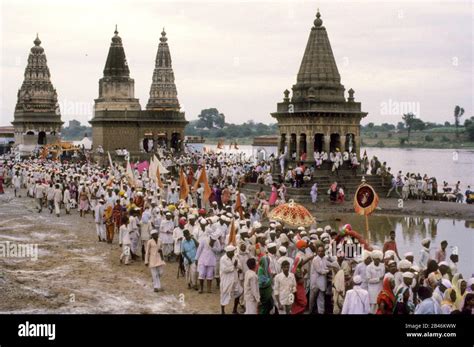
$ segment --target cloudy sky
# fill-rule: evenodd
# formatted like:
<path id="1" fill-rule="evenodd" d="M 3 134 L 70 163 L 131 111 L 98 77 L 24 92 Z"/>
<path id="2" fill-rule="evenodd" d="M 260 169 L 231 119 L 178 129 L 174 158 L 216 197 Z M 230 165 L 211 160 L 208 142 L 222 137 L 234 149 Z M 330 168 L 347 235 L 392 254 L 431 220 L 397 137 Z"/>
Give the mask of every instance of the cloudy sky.
<path id="1" fill-rule="evenodd" d="M 166 26 L 173 62 L 179 99 L 188 119 L 195 119 L 202 108 L 216 107 L 225 114 L 227 122 L 240 123 L 249 120 L 274 122 L 270 114 L 284 95 L 282 91 L 293 86 L 317 8 L 321 11 L 344 86 L 355 90 L 355 98 L 369 114 L 364 123 L 398 122 L 402 111 L 413 111 L 424 120 L 437 122 L 452 121 L 454 105 L 465 107 L 467 117 L 472 115 L 473 101 L 473 6 L 471 0 L 451 1 L 270 1 L 144 0 L 132 1 L 0 0 L 0 125 L 7 125 L 13 118 L 17 90 L 21 85 L 29 51 L 38 32 L 46 53 L 53 83 L 58 93 L 64 122 L 75 118 L 85 123 L 92 115 L 93 100 L 98 94 L 98 81 L 101 76 L 114 28 L 116 23 L 123 41 L 132 76 L 135 80 L 135 94 L 140 100 L 142 107 L 146 106 L 161 29 Z"/>

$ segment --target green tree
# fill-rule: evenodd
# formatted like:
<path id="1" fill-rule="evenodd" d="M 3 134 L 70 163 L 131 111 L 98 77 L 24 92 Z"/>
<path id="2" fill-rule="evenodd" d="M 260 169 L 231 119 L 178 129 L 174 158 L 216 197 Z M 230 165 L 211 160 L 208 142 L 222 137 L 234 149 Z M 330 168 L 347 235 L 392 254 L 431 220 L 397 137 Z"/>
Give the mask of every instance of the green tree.
<path id="1" fill-rule="evenodd" d="M 401 131 L 405 129 L 405 125 L 404 122 L 398 122 L 396 128 Z"/>
<path id="2" fill-rule="evenodd" d="M 459 137 L 458 128 L 460 123 L 460 119 L 464 113 L 464 109 L 458 105 L 456 105 L 454 110 L 454 114 L 456 131 L 456 137 Z"/>
<path id="3" fill-rule="evenodd" d="M 407 142 L 409 142 L 411 132 L 413 123 L 416 116 L 413 113 L 409 112 L 411 113 L 404 114 L 402 117 L 403 120 L 405 124 L 405 129 L 406 127 L 408 135 L 407 139 Z"/>
<path id="4" fill-rule="evenodd" d="M 220 113 L 219 112 L 216 108 L 210 108 L 208 109 L 203 109 L 199 115 L 198 116 L 198 121 L 196 125 L 199 128 L 206 128 L 210 129 L 217 128 L 223 128 L 225 125 L 225 118 L 224 114 Z"/>
<path id="5" fill-rule="evenodd" d="M 468 136 L 471 141 L 474 141 L 474 117 L 469 118 L 471 119 L 466 119 L 464 123 L 465 129 Z"/>
<path id="6" fill-rule="evenodd" d="M 415 118 L 414 118 L 411 126 L 413 131 L 421 131 L 425 129 L 425 124 L 421 119 Z"/>

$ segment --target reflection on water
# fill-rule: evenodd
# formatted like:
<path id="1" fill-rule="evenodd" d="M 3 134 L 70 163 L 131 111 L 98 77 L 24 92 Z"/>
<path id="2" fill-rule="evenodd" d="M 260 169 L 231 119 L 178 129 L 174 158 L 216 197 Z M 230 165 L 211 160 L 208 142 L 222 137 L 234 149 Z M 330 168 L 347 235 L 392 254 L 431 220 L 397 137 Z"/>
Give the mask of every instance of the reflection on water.
<path id="1" fill-rule="evenodd" d="M 442 240 L 448 240 L 448 258 L 455 246 L 458 250 L 459 258 L 458 270 L 463 274 L 464 278 L 469 277 L 474 274 L 474 221 L 468 221 L 410 216 L 373 215 L 369 217 L 369 222 L 370 236 L 368 236 L 365 230 L 365 218 L 354 214 L 317 214 L 318 226 L 323 226 L 328 224 L 335 228 L 339 228 L 343 225 L 349 223 L 353 229 L 357 231 L 373 244 L 382 248 L 383 244 L 389 236 L 389 231 L 396 230 L 396 240 L 400 256 L 409 251 L 414 253 L 416 262 L 419 258 L 418 256 L 421 249 L 421 240 L 425 238 L 431 239 L 431 254 L 433 257 Z"/>

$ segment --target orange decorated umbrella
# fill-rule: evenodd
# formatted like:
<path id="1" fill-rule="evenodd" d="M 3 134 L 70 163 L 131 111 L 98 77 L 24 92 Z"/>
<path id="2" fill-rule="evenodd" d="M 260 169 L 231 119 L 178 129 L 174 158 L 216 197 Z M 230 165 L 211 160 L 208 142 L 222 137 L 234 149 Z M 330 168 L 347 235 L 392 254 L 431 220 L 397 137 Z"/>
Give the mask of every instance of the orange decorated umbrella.
<path id="1" fill-rule="evenodd" d="M 293 200 L 290 200 L 289 203 L 282 204 L 273 209 L 269 214 L 269 218 L 279 221 L 294 227 L 301 227 L 299 226 L 307 227 L 315 223 L 315 219 L 307 209 L 303 206 L 294 202 Z"/>

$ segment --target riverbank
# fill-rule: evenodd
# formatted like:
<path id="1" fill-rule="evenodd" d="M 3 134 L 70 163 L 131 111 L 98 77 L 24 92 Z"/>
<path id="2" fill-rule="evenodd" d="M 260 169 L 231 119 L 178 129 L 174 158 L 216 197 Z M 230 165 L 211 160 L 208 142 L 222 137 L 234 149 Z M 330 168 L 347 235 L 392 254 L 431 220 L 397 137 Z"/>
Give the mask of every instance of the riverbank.
<path id="1" fill-rule="evenodd" d="M 9 189 L 6 194 L 0 197 L 0 241 L 24 244 L 37 244 L 39 249 L 38 260 L 35 261 L 23 258 L 6 258 L 0 259 L 2 266 L 0 270 L 0 290 L 2 297 L 0 304 L 0 313 L 135 313 L 139 314 L 176 313 L 220 313 L 219 292 L 215 287 L 212 294 L 200 294 L 195 290 L 187 288 L 184 278 L 177 279 L 177 263 L 166 264 L 162 281 L 165 291 L 161 293 L 153 293 L 149 269 L 139 260 L 127 266 L 120 264 L 119 258 L 121 251 L 116 236 L 113 244 L 101 243 L 97 241 L 94 222 L 90 214 L 82 219 L 74 209 L 71 215 L 63 215 L 59 218 L 45 210 L 40 214 L 35 211 L 33 198 L 13 198 Z M 375 215 L 389 214 L 402 216 L 417 215 L 456 218 L 474 221 L 474 206 L 470 205 L 430 201 L 423 205 L 420 201 L 405 201 L 403 208 L 399 208 L 397 199 L 382 199 Z M 309 207 L 316 217 L 323 213 L 353 213 L 352 203 L 348 201 L 341 205 L 335 205 L 325 202 Z M 227 313 L 232 310 L 228 306 Z"/>
<path id="2" fill-rule="evenodd" d="M 474 222 L 474 205 L 462 204 L 452 202 L 436 201 L 427 201 L 423 203 L 419 200 L 409 200 L 400 202 L 397 198 L 380 198 L 378 207 L 374 213 L 375 215 L 382 214 L 387 215 L 428 217 L 445 218 L 461 219 Z M 334 204 L 327 202 L 323 202 L 308 206 L 308 209 L 317 216 L 318 213 L 354 213 L 353 201 L 349 200 L 341 204 Z"/>

